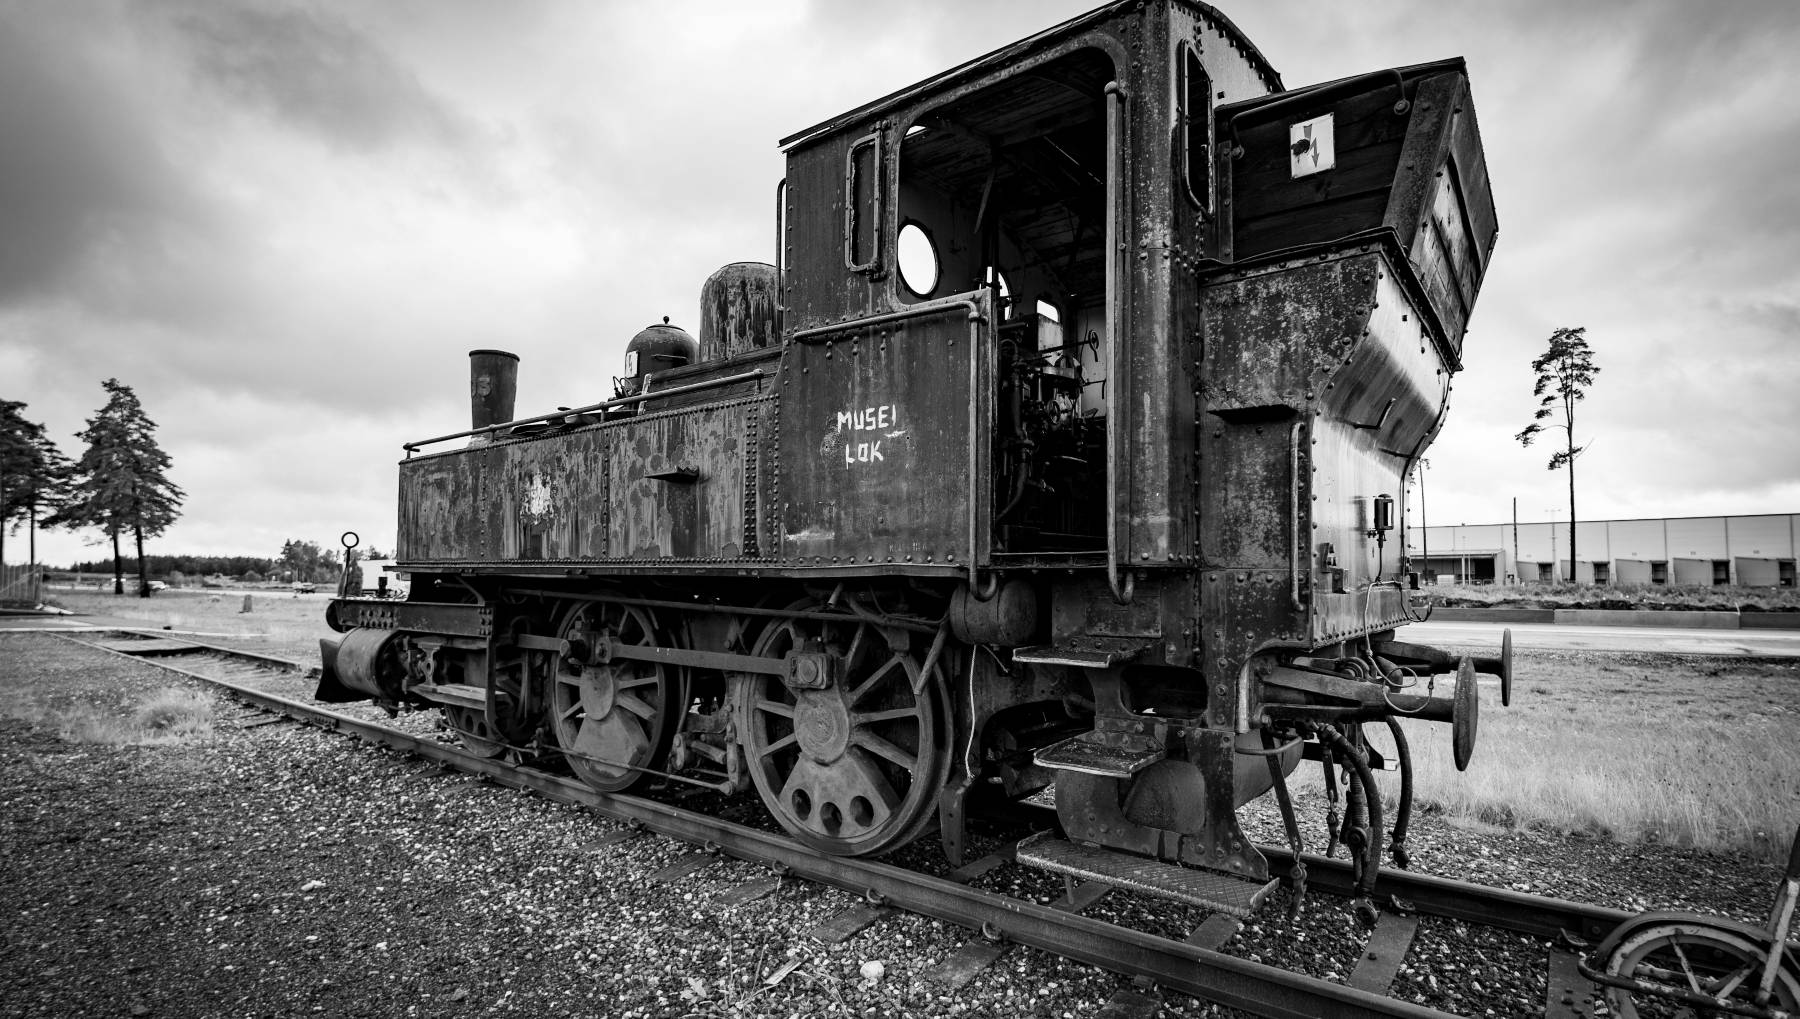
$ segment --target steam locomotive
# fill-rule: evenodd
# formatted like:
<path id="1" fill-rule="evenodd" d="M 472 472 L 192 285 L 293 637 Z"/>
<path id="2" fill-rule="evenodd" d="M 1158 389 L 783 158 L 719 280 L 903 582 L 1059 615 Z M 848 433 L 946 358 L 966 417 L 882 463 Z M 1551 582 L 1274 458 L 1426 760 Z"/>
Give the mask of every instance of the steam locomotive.
<path id="1" fill-rule="evenodd" d="M 967 815 L 987 797 L 1017 800 L 1053 787 L 1059 829 L 1019 847 L 1020 862 L 1244 914 L 1274 888 L 1268 860 L 1240 829 L 1236 809 L 1273 789 L 1291 822 L 1285 777 L 1307 758 L 1344 777 L 1346 812 L 1331 823 L 1371 883 L 1386 848 L 1404 865 L 1405 788 L 1390 838 L 1365 726 L 1407 717 L 1451 723 L 1457 764 L 1466 764 L 1476 735 L 1477 672 L 1495 673 L 1510 698 L 1511 655 L 1473 661 L 1395 638 L 1420 609 L 1404 541 L 1406 478 L 1443 423 L 1464 331 L 1498 231 L 1479 132 L 1461 59 L 1401 67 L 1292 90 L 1225 15 L 1193 0 L 1121 0 L 786 138 L 772 263 L 732 263 L 704 283 L 697 340 L 665 319 L 632 339 L 612 399 L 515 419 L 516 356 L 472 352 L 472 428 L 407 444 L 399 470 L 398 565 L 412 580 L 405 600 L 343 597 L 331 603 L 319 699 L 438 709 L 470 749 L 490 755 L 553 750 L 597 790 L 680 783 L 758 797 L 784 829 L 821 854 L 878 855 L 935 829 L 950 860 L 961 862 Z"/>

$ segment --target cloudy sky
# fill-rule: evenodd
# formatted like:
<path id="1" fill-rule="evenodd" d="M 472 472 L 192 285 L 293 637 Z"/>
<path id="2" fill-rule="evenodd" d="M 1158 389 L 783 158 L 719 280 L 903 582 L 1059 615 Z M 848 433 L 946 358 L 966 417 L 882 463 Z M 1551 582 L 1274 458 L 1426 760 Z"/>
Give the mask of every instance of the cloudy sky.
<path id="1" fill-rule="evenodd" d="M 185 514 L 152 551 L 275 555 L 288 537 L 329 542 L 345 528 L 391 548 L 399 443 L 467 425 L 467 350 L 495 346 L 521 354 L 520 415 L 606 398 L 630 335 L 664 315 L 694 329 L 700 282 L 722 263 L 771 258 L 773 188 L 784 170 L 775 139 L 1086 10 L 1082 0 L 912 0 L 895 8 L 836 1 L 343 0 L 0 0 L 0 399 L 24 400 L 70 455 L 109 375 L 135 386 L 188 497 Z M 1583 518 L 1800 511 L 1800 6 L 1789 0 L 1582 2 L 1555 0 L 1221 0 L 1292 86 L 1459 54 L 1468 59 L 1501 222 L 1500 243 L 1473 319 L 1449 424 L 1430 454 L 1429 509 L 1433 523 L 1484 522 L 1565 514 L 1563 476 L 1543 469 L 1549 452 L 1512 441 L 1533 411 L 1529 365 L 1556 326 L 1585 326 L 1602 370 L 1579 430 L 1595 444 L 1579 464 Z M 40 536 L 40 558 L 55 563 L 98 554 L 77 535 Z"/>

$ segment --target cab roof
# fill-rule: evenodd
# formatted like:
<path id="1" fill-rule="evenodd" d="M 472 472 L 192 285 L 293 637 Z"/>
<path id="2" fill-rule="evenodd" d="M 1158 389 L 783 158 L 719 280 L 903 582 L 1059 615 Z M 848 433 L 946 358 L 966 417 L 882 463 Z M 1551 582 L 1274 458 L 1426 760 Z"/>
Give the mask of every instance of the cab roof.
<path id="1" fill-rule="evenodd" d="M 1139 6 L 1144 0 L 1118 0 L 996 50 L 781 139 L 779 145 L 785 151 L 834 133 L 935 92 L 947 89 L 1012 63 L 1031 51 L 1078 34 L 1129 9 Z M 1271 92 L 1283 91 L 1280 75 L 1247 37 L 1222 13 L 1209 4 L 1193 0 L 1161 0 L 1167 6 L 1185 8 L 1208 21 L 1251 61 Z"/>

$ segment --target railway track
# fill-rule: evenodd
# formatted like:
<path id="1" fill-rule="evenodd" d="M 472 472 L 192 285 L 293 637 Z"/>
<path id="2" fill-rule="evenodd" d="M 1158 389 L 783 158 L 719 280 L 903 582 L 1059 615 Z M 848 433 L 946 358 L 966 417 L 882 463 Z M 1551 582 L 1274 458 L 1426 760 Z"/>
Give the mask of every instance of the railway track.
<path id="1" fill-rule="evenodd" d="M 764 866 L 770 873 L 725 893 L 740 902 L 771 892 L 781 876 L 847 890 L 864 900 L 811 933 L 821 941 L 844 941 L 899 910 L 954 923 L 978 934 L 934 969 L 931 976 L 952 988 L 966 983 L 1013 945 L 1025 945 L 1132 977 L 1135 990 L 1121 991 L 1100 1014 L 1115 1017 L 1155 1014 L 1151 984 L 1265 1017 L 1431 1017 L 1449 1014 L 1386 996 L 1422 917 L 1442 917 L 1548 939 L 1546 1019 L 1582 1016 L 1594 986 L 1579 975 L 1566 939 L 1596 940 L 1632 915 L 1623 911 L 1391 869 L 1382 872 L 1375 899 L 1386 908 L 1344 985 L 1218 952 L 1237 930 L 1236 920 L 1214 915 L 1183 940 L 1156 936 L 1082 915 L 1114 890 L 1103 885 L 1067 883 L 1065 897 L 1047 906 L 970 886 L 972 881 L 1011 861 L 1012 843 L 939 877 L 872 860 L 821 856 L 786 837 L 638 796 L 599 793 L 571 777 L 474 755 L 434 739 L 271 693 L 251 684 L 274 674 L 308 673 L 309 667 L 291 661 L 193 641 L 129 634 L 90 640 L 59 633 L 64 640 L 149 664 L 204 682 L 270 716 L 353 736 L 562 803 L 585 807 L 628 826 L 619 838 L 647 831 L 686 842 L 696 848 L 667 868 L 669 881 L 730 857 Z M 1352 872 L 1344 862 L 1304 853 L 1309 891 L 1350 895 Z M 1294 863 L 1291 853 L 1266 846 L 1272 866 L 1285 875 Z"/>

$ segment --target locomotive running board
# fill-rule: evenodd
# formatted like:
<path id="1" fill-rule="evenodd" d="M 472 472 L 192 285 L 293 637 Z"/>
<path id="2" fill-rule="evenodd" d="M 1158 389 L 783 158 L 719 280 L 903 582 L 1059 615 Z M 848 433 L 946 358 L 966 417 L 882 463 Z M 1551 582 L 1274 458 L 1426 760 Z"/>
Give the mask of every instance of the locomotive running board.
<path id="1" fill-rule="evenodd" d="M 1082 880 L 1098 882 L 1127 891 L 1201 907 L 1239 917 L 1248 917 L 1259 907 L 1280 881 L 1257 882 L 1214 871 L 1201 870 L 1091 846 L 1082 845 L 1044 833 L 1018 843 L 1015 857 L 1020 864 Z"/>
<path id="2" fill-rule="evenodd" d="M 482 687 L 458 684 L 420 684 L 408 688 L 408 693 L 423 699 L 448 706 L 470 708 L 480 711 L 485 710 L 487 702 L 486 690 Z M 508 700 L 510 695 L 497 692 L 498 699 Z"/>

